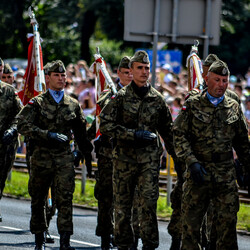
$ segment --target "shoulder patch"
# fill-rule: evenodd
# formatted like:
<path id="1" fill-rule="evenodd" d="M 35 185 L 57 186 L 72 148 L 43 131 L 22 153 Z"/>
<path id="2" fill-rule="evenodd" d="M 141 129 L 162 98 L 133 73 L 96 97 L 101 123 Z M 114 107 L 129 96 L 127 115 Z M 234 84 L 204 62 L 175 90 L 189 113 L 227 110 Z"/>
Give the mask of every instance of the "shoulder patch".
<path id="1" fill-rule="evenodd" d="M 182 109 L 184 112 L 186 110 L 186 106 L 183 106 Z"/>
<path id="2" fill-rule="evenodd" d="M 109 90 L 110 89 L 105 89 L 101 92 L 108 92 Z"/>
<path id="3" fill-rule="evenodd" d="M 31 100 L 29 100 L 28 104 L 32 104 L 30 105 L 34 104 L 34 102 L 31 98 Z"/>
<path id="4" fill-rule="evenodd" d="M 112 95 L 111 99 L 114 99 L 116 96 L 117 95 Z"/>

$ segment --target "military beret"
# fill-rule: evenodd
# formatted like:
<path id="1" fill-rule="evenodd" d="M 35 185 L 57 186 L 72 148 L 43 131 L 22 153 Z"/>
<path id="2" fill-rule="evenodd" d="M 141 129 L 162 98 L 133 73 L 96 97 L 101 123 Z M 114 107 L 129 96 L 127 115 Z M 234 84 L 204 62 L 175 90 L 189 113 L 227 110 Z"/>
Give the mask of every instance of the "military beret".
<path id="1" fill-rule="evenodd" d="M 217 60 L 219 60 L 219 58 L 214 54 L 209 54 L 206 58 L 203 64 L 203 66 L 205 66 L 210 67 L 213 62 Z"/>
<path id="2" fill-rule="evenodd" d="M 65 73 L 66 71 L 65 67 L 62 61 L 60 60 L 55 60 L 57 61 L 52 61 L 49 65 L 48 69 L 48 73 L 52 72 L 59 73 Z"/>
<path id="3" fill-rule="evenodd" d="M 4 72 L 4 74 L 8 74 L 13 73 L 13 71 L 9 64 L 7 62 L 4 66 L 3 74 Z"/>
<path id="4" fill-rule="evenodd" d="M 209 67 L 208 72 L 212 72 L 219 75 L 223 76 L 227 76 L 231 73 L 230 72 L 226 63 L 220 60 L 216 60 L 218 61 L 213 62 L 211 66 Z"/>
<path id="5" fill-rule="evenodd" d="M 140 50 L 136 52 L 135 53 L 131 59 L 130 60 L 129 67 L 131 67 L 132 63 L 135 62 L 143 63 L 148 64 L 150 63 L 148 55 L 146 51 Z"/>
<path id="6" fill-rule="evenodd" d="M 50 63 L 48 62 L 43 68 L 45 76 L 46 75 L 48 75 L 49 67 L 50 67 Z"/>
<path id="7" fill-rule="evenodd" d="M 118 67 L 120 69 L 121 68 L 125 68 L 129 69 L 129 67 L 130 57 L 126 56 L 124 56 L 121 60 Z"/>
<path id="8" fill-rule="evenodd" d="M 2 59 L 0 57 L 0 65 L 1 67 L 4 63 Z"/>

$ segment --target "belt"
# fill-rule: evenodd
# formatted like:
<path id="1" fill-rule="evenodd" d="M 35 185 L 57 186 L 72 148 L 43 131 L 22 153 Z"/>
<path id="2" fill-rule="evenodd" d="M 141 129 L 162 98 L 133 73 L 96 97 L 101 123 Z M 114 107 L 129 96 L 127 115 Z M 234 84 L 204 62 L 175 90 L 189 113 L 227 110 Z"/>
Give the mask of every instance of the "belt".
<path id="1" fill-rule="evenodd" d="M 220 153 L 208 153 L 203 155 L 203 154 L 194 155 L 196 156 L 196 157 L 199 161 L 212 162 L 217 163 L 225 161 L 230 160 L 233 158 L 233 154 L 231 150 L 230 152 Z"/>

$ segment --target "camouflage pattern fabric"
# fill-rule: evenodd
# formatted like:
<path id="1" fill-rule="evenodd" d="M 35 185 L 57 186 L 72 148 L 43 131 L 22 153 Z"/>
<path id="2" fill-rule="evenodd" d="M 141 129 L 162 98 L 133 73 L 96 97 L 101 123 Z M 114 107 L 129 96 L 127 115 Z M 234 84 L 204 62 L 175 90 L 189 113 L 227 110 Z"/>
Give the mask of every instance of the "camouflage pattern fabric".
<path id="1" fill-rule="evenodd" d="M 98 214 L 96 232 L 96 236 L 103 236 L 113 234 L 113 196 L 112 177 L 113 173 L 112 154 L 112 141 L 110 137 L 103 134 L 95 144 L 95 149 L 98 160 L 97 162 L 98 168 L 96 174 L 95 197 L 98 201 Z M 133 229 L 139 239 L 139 228 L 138 215 L 137 196 L 134 200 L 133 211 L 133 218 L 132 216 Z M 112 96 L 112 91 L 107 89 L 102 92 L 97 102 L 101 109 L 109 102 Z M 96 130 L 96 120 L 94 120 L 91 127 L 88 129 L 87 134 L 89 139 L 95 138 Z M 121 86 L 117 85 L 118 92 L 121 88 Z"/>
<path id="2" fill-rule="evenodd" d="M 7 146 L 2 143 L 2 139 L 4 132 L 8 129 L 13 127 L 16 128 L 17 121 L 15 118 L 19 111 L 21 110 L 22 106 L 21 102 L 14 88 L 10 85 L 0 80 L 0 139 L 1 137 L 0 144 L 0 198 L 1 200 L 3 190 L 5 186 L 5 182 L 7 178 L 9 172 L 12 166 L 14 161 L 18 143 L 17 139 L 15 139 Z"/>
<path id="3" fill-rule="evenodd" d="M 173 238 L 177 239 L 181 239 L 182 231 L 181 211 L 182 192 L 182 188 L 183 182 L 182 182 L 178 180 L 177 181 L 170 195 L 171 207 L 173 209 L 168 227 L 168 232 Z"/>
<path id="4" fill-rule="evenodd" d="M 215 224 L 217 235 L 216 247 L 219 249 L 237 249 L 236 223 L 239 204 L 237 188 L 235 178 L 236 177 L 232 152 L 232 148 L 234 148 L 241 162 L 249 168 L 249 144 L 247 127 L 245 119 L 238 103 L 233 99 L 225 95 L 224 100 L 216 107 L 210 103 L 206 96 L 206 90 L 201 93 L 188 99 L 185 103 L 179 115 L 174 123 L 174 137 L 177 156 L 183 159 L 189 167 L 194 162 L 200 162 L 208 172 L 204 177 L 204 184 L 198 187 L 191 178 L 189 170 L 187 173 L 186 178 L 183 188 L 182 213 L 183 226 L 182 249 L 200 249 L 200 229 L 203 218 L 208 208 L 211 199 L 212 199 L 217 218 Z"/>
<path id="5" fill-rule="evenodd" d="M 139 233 L 144 245 L 153 248 L 151 249 L 157 248 L 159 244 L 158 225 L 156 213 L 157 202 L 159 195 L 159 189 L 158 185 L 159 173 L 158 168 L 159 162 L 155 161 L 139 164 L 121 161 L 115 159 L 113 162 L 114 166 L 113 184 L 114 200 L 114 229 L 115 243 L 122 248 L 130 247 L 133 243 L 135 234 L 134 234 L 131 222 L 131 211 L 134 199 L 135 185 L 137 185 L 138 191 L 138 200 L 140 233 Z"/>
<path id="6" fill-rule="evenodd" d="M 94 191 L 95 197 L 98 201 L 98 215 L 97 220 L 96 235 L 98 236 L 113 235 L 113 226 L 112 222 L 113 214 L 113 196 L 112 179 L 113 167 L 112 160 L 107 157 L 105 157 L 101 155 L 99 155 L 98 160 L 98 169 L 96 175 L 96 183 Z"/>
<path id="7" fill-rule="evenodd" d="M 30 138 L 33 143 L 33 152 L 30 158 L 30 167 L 29 192 L 32 198 L 31 203 L 32 213 L 30 225 L 30 229 L 32 233 L 40 233 L 46 230 L 47 226 L 44 214 L 44 208 L 49 188 L 52 182 L 54 182 L 55 188 L 56 206 L 58 210 L 58 215 L 57 224 L 59 233 L 65 231 L 73 233 L 72 212 L 72 201 L 75 184 L 74 181 L 75 174 L 74 169 L 74 157 L 71 151 L 69 143 L 53 143 L 47 137 L 48 131 L 67 135 L 70 141 L 72 132 L 79 148 L 83 155 L 92 150 L 87 147 L 86 130 L 86 123 L 81 109 L 78 102 L 74 99 L 66 95 L 62 99 L 58 104 L 54 100 L 48 91 L 30 100 L 29 102 L 17 116 L 18 122 L 18 129 L 20 133 Z"/>
<path id="8" fill-rule="evenodd" d="M 138 186 L 139 200 L 139 211 L 141 211 L 140 234 L 144 245 L 150 247 L 155 248 L 159 245 L 157 220 L 156 215 L 156 206 L 158 195 L 158 170 L 162 148 L 159 138 L 152 145 L 136 145 L 134 138 L 134 133 L 138 130 L 147 130 L 161 135 L 165 142 L 168 152 L 174 156 L 173 138 L 172 131 L 172 118 L 169 109 L 162 96 L 151 85 L 148 92 L 142 99 L 134 92 L 133 88 L 130 84 L 120 90 L 117 95 L 112 97 L 110 102 L 104 107 L 100 115 L 101 121 L 100 131 L 114 139 L 115 145 L 113 152 L 114 172 L 113 186 L 115 215 L 115 238 L 116 244 L 120 247 L 130 247 L 133 243 L 133 232 L 130 224 L 131 216 L 131 211 L 135 187 Z"/>

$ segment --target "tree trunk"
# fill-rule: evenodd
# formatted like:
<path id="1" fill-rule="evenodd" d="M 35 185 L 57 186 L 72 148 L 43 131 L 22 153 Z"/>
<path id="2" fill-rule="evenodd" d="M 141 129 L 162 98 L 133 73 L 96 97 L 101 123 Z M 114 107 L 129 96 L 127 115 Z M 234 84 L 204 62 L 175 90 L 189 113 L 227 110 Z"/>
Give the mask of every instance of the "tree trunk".
<path id="1" fill-rule="evenodd" d="M 89 44 L 89 41 L 91 36 L 94 32 L 95 25 L 97 20 L 97 18 L 94 11 L 92 10 L 87 10 L 84 15 L 83 20 L 81 31 L 81 51 L 80 56 L 81 54 L 81 59 L 85 60 L 88 64 L 90 63 L 91 59 Z"/>

